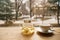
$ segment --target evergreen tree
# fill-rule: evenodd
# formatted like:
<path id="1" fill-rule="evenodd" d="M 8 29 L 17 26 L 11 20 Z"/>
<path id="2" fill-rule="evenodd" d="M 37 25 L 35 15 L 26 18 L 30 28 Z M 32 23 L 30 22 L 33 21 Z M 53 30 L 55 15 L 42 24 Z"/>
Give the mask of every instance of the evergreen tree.
<path id="1" fill-rule="evenodd" d="M 2 19 L 6 20 L 7 23 L 12 17 L 11 18 L 12 14 L 12 8 L 11 10 L 12 6 L 11 1 L 9 0 L 0 0 L 0 17 L 1 21 Z"/>

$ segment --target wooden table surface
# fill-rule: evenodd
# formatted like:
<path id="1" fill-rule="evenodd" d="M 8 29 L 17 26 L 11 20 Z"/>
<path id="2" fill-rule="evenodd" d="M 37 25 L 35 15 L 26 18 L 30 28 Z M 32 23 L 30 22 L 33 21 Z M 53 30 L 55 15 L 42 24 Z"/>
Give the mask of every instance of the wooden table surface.
<path id="1" fill-rule="evenodd" d="M 35 27 L 35 31 L 33 35 L 29 36 L 23 36 L 21 33 L 21 27 L 0 27 L 0 40 L 60 40 L 60 28 L 59 27 L 55 28 L 53 28 L 54 30 L 53 34 L 55 35 L 50 36 L 46 37 L 48 36 L 42 36 L 42 35 L 37 33 L 37 29 L 40 27 Z"/>

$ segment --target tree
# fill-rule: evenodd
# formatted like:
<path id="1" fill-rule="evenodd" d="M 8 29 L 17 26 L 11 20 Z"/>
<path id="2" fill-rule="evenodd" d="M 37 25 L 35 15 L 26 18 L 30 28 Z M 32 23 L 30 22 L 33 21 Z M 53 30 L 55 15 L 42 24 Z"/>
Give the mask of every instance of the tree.
<path id="1" fill-rule="evenodd" d="M 0 0 L 0 12 L 2 12 L 5 13 L 3 12 L 11 13 L 11 5 L 10 0 Z"/>
<path id="2" fill-rule="evenodd" d="M 3 19 L 7 21 L 6 22 L 6 23 L 11 20 L 13 15 L 12 14 L 12 8 L 11 10 L 12 5 L 10 0 L 0 0 L 0 18 L 5 18 Z M 2 20 L 2 19 L 1 19 L 1 20 Z"/>
<path id="3" fill-rule="evenodd" d="M 16 16 L 16 21 L 18 18 L 18 14 L 20 6 L 21 8 L 22 2 L 24 0 L 15 0 L 15 4 Z"/>
<path id="4" fill-rule="evenodd" d="M 57 4 L 56 8 L 57 7 L 57 21 L 59 26 L 59 0 L 49 0 L 47 1 L 51 4 Z M 56 9 L 52 9 L 53 11 L 56 10 Z"/>
<path id="5" fill-rule="evenodd" d="M 59 0 L 48 0 L 48 2 L 53 4 L 57 2 Z"/>

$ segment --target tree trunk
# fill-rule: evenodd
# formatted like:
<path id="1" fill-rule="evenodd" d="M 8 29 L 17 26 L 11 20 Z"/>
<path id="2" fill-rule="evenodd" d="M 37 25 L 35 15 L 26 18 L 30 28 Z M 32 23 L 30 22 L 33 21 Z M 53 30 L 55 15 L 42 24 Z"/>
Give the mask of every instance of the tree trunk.
<path id="1" fill-rule="evenodd" d="M 31 0 L 30 1 L 30 17 L 32 17 L 32 15 L 31 10 L 32 12 L 31 7 Z"/>
<path id="2" fill-rule="evenodd" d="M 15 0 L 15 4 L 16 16 L 16 21 L 18 18 L 18 7 L 17 0 Z"/>
<path id="3" fill-rule="evenodd" d="M 59 4 L 58 2 L 58 6 L 57 15 L 57 20 L 59 26 Z"/>

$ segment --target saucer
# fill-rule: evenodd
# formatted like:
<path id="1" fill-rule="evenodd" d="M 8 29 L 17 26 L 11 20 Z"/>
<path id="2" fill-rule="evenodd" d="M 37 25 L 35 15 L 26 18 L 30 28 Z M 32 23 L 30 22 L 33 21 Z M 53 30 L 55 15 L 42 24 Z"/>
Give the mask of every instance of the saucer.
<path id="1" fill-rule="evenodd" d="M 39 28 L 40 29 L 36 30 L 42 33 L 53 33 L 53 31 L 51 30 L 49 30 L 46 32 Z"/>

